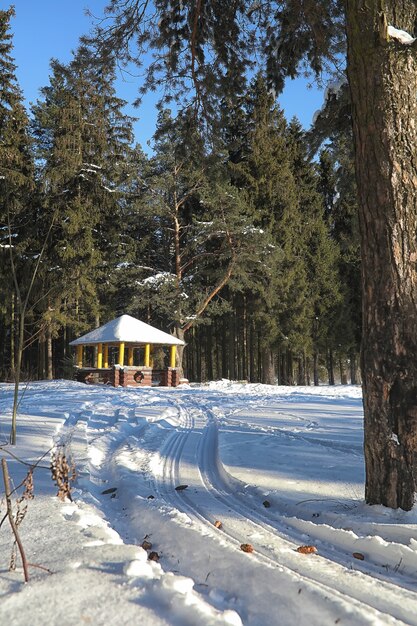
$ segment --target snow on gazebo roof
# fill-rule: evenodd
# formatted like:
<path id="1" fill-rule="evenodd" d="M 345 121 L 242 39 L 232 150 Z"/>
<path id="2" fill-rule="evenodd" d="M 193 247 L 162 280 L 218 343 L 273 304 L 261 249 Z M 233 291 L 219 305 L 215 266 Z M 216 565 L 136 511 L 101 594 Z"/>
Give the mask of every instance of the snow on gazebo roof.
<path id="1" fill-rule="evenodd" d="M 123 342 L 137 344 L 168 345 L 184 345 L 183 341 L 169 334 L 155 328 L 139 320 L 128 315 L 123 315 L 117 318 L 71 342 L 70 345 L 89 345 L 103 343 L 110 344 Z"/>

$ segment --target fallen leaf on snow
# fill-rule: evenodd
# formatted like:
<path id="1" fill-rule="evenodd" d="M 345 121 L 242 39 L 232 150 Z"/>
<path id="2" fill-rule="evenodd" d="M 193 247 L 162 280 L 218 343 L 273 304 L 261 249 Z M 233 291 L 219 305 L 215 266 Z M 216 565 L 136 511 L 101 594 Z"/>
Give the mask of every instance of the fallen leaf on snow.
<path id="1" fill-rule="evenodd" d="M 243 544 L 240 545 L 241 550 L 247 553 L 252 553 L 254 550 L 253 546 L 251 544 L 245 543 Z"/>
<path id="2" fill-rule="evenodd" d="M 266 508 L 270 508 L 271 504 L 268 500 L 266 500 L 263 502 L 263 506 Z"/>
<path id="3" fill-rule="evenodd" d="M 351 555 L 355 558 L 359 560 L 364 560 L 364 558 L 365 558 L 363 554 L 359 552 L 355 552 Z"/>
<path id="4" fill-rule="evenodd" d="M 311 545 L 303 545 L 305 546 L 300 546 L 295 550 L 298 552 L 304 554 L 310 554 L 317 553 L 317 549 L 315 546 Z"/>
<path id="5" fill-rule="evenodd" d="M 152 543 L 144 539 L 141 545 L 142 548 L 147 551 L 152 549 Z"/>
<path id="6" fill-rule="evenodd" d="M 175 488 L 176 491 L 180 491 L 184 490 L 189 486 L 187 485 L 180 485 L 176 487 Z"/>
<path id="7" fill-rule="evenodd" d="M 150 552 L 148 556 L 148 560 L 152 560 L 153 561 L 159 562 L 159 558 L 160 558 L 158 553 L 153 551 L 151 552 Z"/>
<path id="8" fill-rule="evenodd" d="M 110 494 L 112 494 L 116 492 L 117 490 L 117 488 L 116 487 L 105 489 L 102 493 L 103 495 Z"/>
<path id="9" fill-rule="evenodd" d="M 214 526 L 219 529 L 223 528 L 222 527 L 222 522 L 218 520 L 217 519 L 214 523 Z"/>

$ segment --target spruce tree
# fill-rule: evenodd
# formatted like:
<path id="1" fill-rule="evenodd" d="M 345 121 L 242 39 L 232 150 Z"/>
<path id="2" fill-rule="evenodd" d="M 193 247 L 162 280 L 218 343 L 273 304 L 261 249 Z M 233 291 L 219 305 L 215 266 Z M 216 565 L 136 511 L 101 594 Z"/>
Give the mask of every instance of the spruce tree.
<path id="1" fill-rule="evenodd" d="M 14 380 L 14 391 L 10 440 L 11 444 L 16 445 L 17 413 L 23 354 L 27 337 L 26 332 L 27 313 L 45 246 L 38 247 L 35 208 L 34 177 L 33 160 L 31 155 L 27 116 L 23 104 L 23 98 L 15 76 L 15 67 L 12 56 L 12 36 L 9 31 L 10 27 L 10 20 L 14 14 L 13 9 L 7 11 L 0 11 L 0 247 L 0 252 L 5 262 L 2 266 L 5 276 L 0 289 L 6 305 L 3 309 L 3 329 L 9 321 L 10 351 L 10 363 Z M 10 317 L 7 321 L 7 303 L 10 307 Z M 1 369 L 5 369 L 4 362 Z"/>
<path id="2" fill-rule="evenodd" d="M 6 11 L 0 11 L 0 259 L 0 292 L 1 296 L 0 315 L 1 334 L 3 338 L 0 370 L 5 374 L 16 369 L 17 336 L 15 331 L 20 323 L 22 300 L 25 296 L 33 258 L 37 250 L 36 201 L 33 160 L 31 152 L 31 142 L 28 130 L 28 118 L 23 102 L 23 96 L 18 84 L 15 72 L 16 68 L 12 54 L 13 47 L 10 21 L 15 14 L 12 8 Z M 16 290 L 16 285 L 11 277 L 11 261 L 16 272 L 15 276 L 20 294 Z"/>
<path id="3" fill-rule="evenodd" d="M 101 301 L 106 301 L 106 288 L 111 282 L 116 264 L 124 259 L 122 202 L 131 152 L 132 120 L 121 112 L 124 102 L 115 96 L 113 84 L 115 76 L 113 63 L 107 64 L 95 57 L 87 47 L 81 45 L 68 66 L 53 60 L 50 85 L 41 90 L 43 98 L 33 108 L 34 119 L 33 130 L 38 146 L 38 153 L 47 215 L 56 214 L 57 218 L 49 251 L 49 262 L 55 271 L 44 278 L 50 287 L 49 305 L 43 314 L 47 322 L 49 335 L 58 333 L 62 327 L 77 332 L 98 321 L 101 311 Z"/>
<path id="4" fill-rule="evenodd" d="M 339 343 L 333 332 L 334 313 L 341 299 L 338 266 L 339 249 L 335 240 L 331 237 L 323 197 L 318 190 L 319 178 L 316 166 L 309 156 L 305 133 L 296 119 L 291 121 L 288 131 L 288 149 L 291 156 L 292 169 L 296 184 L 301 216 L 303 248 L 308 288 L 307 303 L 307 330 L 309 339 L 304 345 L 304 349 L 313 350 L 315 368 L 313 381 L 318 382 L 316 367 L 319 352 L 324 350 L 330 353 L 336 349 Z M 332 379 L 332 372 L 328 378 Z"/>
<path id="5" fill-rule="evenodd" d="M 307 290 L 305 261 L 300 249 L 302 233 L 300 210 L 287 142 L 287 125 L 282 112 L 277 106 L 272 95 L 268 92 L 264 78 L 260 73 L 252 83 L 247 95 L 244 107 L 246 129 L 240 150 L 233 152 L 240 154 L 240 159 L 229 159 L 229 166 L 232 182 L 242 187 L 255 224 L 266 233 L 269 239 L 268 256 L 262 272 L 258 271 L 256 284 L 246 285 L 250 299 L 256 298 L 256 305 L 253 309 L 253 321 L 261 337 L 262 381 L 273 385 L 276 378 L 276 355 L 295 348 L 299 344 L 306 318 L 306 304 Z M 288 379 L 280 375 L 281 383 Z"/>
<path id="6" fill-rule="evenodd" d="M 361 309 L 359 229 L 358 223 L 356 187 L 354 174 L 353 147 L 351 133 L 339 132 L 335 130 L 332 139 L 326 148 L 321 152 L 319 165 L 320 181 L 319 189 L 325 199 L 327 221 L 331 237 L 337 244 L 340 251 L 338 265 L 339 278 L 342 298 L 335 310 L 332 326 L 334 336 L 344 355 L 348 357 L 352 384 L 358 382 L 358 358 L 361 336 Z"/>

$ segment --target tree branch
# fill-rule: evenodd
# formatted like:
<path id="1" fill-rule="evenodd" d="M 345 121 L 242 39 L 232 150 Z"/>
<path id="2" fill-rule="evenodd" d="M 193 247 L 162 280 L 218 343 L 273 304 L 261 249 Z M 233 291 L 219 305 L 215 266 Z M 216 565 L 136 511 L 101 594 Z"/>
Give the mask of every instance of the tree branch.
<path id="1" fill-rule="evenodd" d="M 2 462 L 2 467 L 5 490 L 6 503 L 7 509 L 7 513 L 10 525 L 15 538 L 15 540 L 19 550 L 22 562 L 23 569 L 25 582 L 29 581 L 28 567 L 28 563 L 26 557 L 17 527 L 14 519 L 13 514 L 11 499 L 10 482 L 8 471 L 7 462 L 3 457 Z"/>

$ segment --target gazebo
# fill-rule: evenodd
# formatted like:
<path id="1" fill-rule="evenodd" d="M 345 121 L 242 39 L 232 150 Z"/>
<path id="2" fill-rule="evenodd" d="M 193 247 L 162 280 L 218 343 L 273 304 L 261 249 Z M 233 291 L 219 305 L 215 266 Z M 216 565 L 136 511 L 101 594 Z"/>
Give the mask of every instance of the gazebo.
<path id="1" fill-rule="evenodd" d="M 131 386 L 149 386 L 154 385 L 175 386 L 179 384 L 179 371 L 176 367 L 176 347 L 184 345 L 183 341 L 128 315 L 123 315 L 71 342 L 70 345 L 76 346 L 76 363 L 75 374 L 77 380 L 88 383 L 101 383 L 124 387 Z M 169 366 L 156 369 L 153 367 L 152 350 L 153 346 L 164 347 L 169 347 Z M 86 347 L 93 347 L 94 361 L 93 366 L 85 366 Z"/>

